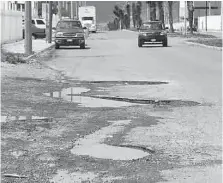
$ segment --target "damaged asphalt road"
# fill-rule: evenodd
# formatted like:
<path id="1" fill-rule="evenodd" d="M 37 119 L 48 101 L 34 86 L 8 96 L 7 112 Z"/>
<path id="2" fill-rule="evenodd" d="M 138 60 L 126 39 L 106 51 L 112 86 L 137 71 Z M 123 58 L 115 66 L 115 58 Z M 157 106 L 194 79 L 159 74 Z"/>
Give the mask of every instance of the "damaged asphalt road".
<path id="1" fill-rule="evenodd" d="M 221 142 L 222 137 L 221 124 L 221 73 L 219 69 L 220 55 L 208 56 L 209 50 L 202 56 L 203 60 L 202 64 L 188 60 L 188 57 L 196 58 L 196 54 L 203 53 L 202 47 L 194 51 L 179 42 L 176 38 L 170 39 L 173 47 L 165 49 L 161 48 L 144 49 L 138 50 L 131 33 L 115 32 L 103 34 L 107 38 L 102 40 L 97 38 L 89 40 L 90 50 L 63 49 L 50 52 L 54 56 L 42 57 L 36 63 L 2 67 L 2 103 L 1 116 L 2 182 L 20 182 L 24 183 L 41 182 L 67 183 L 78 182 L 118 182 L 122 183 L 137 182 L 141 183 L 156 182 L 181 182 L 185 183 L 198 182 L 221 182 L 222 147 Z M 212 57 L 216 58 L 214 66 L 211 61 Z M 172 59 L 173 50 L 177 60 Z M 96 57 L 103 52 L 104 57 Z M 184 52 L 186 60 L 181 58 Z M 144 60 L 149 56 L 150 60 Z M 124 45 L 128 51 L 123 49 Z M 162 54 L 157 54 L 162 50 Z M 206 73 L 211 73 L 208 77 Z"/>

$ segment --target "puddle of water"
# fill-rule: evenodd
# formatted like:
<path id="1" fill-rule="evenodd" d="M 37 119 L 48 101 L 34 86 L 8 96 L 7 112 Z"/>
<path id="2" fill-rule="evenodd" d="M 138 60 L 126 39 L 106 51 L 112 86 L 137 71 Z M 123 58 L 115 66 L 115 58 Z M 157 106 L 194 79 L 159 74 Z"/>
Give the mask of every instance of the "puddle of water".
<path id="1" fill-rule="evenodd" d="M 97 158 L 107 159 L 118 160 L 130 160 L 142 158 L 149 155 L 149 153 L 139 150 L 126 147 L 111 146 L 103 143 L 104 140 L 112 135 L 121 131 L 124 129 L 124 125 L 130 124 L 130 120 L 121 120 L 119 121 L 109 121 L 113 123 L 113 124 L 107 127 L 105 127 L 100 130 L 99 130 L 94 133 L 89 135 L 75 142 L 76 146 L 71 150 L 71 153 L 78 155 L 86 155 L 91 156 Z"/>
<path id="2" fill-rule="evenodd" d="M 74 153 L 77 155 L 88 155 L 97 158 L 107 159 L 118 160 L 130 160 L 142 158 L 149 155 L 149 154 L 140 150 L 133 149 L 129 148 L 121 147 L 111 146 L 104 144 L 96 144 L 94 145 L 81 147 L 75 148 L 72 151 L 72 153 Z"/>
<path id="3" fill-rule="evenodd" d="M 44 95 L 57 98 L 62 98 L 67 95 L 69 94 L 70 95 L 76 95 L 86 92 L 90 91 L 90 89 L 79 87 L 72 87 L 70 88 L 63 89 L 60 91 L 52 92 L 48 93 L 44 93 Z"/>
<path id="4" fill-rule="evenodd" d="M 75 96 L 73 95 L 78 95 L 84 92 L 86 92 L 90 90 L 90 89 L 83 88 L 79 87 L 70 87 L 72 88 L 62 89 L 64 90 L 48 93 L 44 93 L 44 95 L 51 97 L 58 98 L 62 98 L 62 99 L 70 102 L 79 103 L 79 106 L 84 107 L 122 107 L 135 105 L 136 104 L 126 102 L 116 101 L 103 99 L 97 98 L 88 97 L 84 96 Z"/>
<path id="5" fill-rule="evenodd" d="M 11 121 L 24 121 L 29 120 L 33 121 L 31 120 L 35 120 L 39 121 L 37 120 L 46 121 L 52 121 L 52 119 L 47 117 L 37 116 L 1 116 L 1 123 L 3 123 Z"/>

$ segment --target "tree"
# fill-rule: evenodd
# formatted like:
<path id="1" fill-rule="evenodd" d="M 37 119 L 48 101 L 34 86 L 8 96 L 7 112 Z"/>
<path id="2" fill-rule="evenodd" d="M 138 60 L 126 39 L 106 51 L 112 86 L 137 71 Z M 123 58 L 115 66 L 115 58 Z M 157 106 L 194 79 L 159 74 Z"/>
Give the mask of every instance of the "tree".
<path id="1" fill-rule="evenodd" d="M 150 1 L 150 19 L 151 21 L 155 21 L 156 19 L 156 1 Z"/>
<path id="2" fill-rule="evenodd" d="M 193 16 L 194 10 L 193 1 L 187 1 L 188 16 L 189 24 L 190 33 L 193 34 Z"/>
<path id="3" fill-rule="evenodd" d="M 121 23 L 121 30 L 123 27 L 124 13 L 124 11 L 117 5 L 115 5 L 113 12 L 118 19 L 119 19 L 119 23 Z"/>
<path id="4" fill-rule="evenodd" d="M 142 5 L 141 1 L 137 1 L 136 8 L 136 15 L 137 27 L 140 27 L 142 23 L 141 15 Z"/>
<path id="5" fill-rule="evenodd" d="M 136 6 L 134 2 L 132 4 L 132 13 L 133 23 L 134 29 L 136 26 L 136 17 L 137 19 Z"/>
<path id="6" fill-rule="evenodd" d="M 164 5 L 163 7 L 164 2 L 162 1 L 158 1 L 157 4 L 158 4 L 159 12 L 159 20 L 162 22 L 163 26 L 164 27 L 165 27 L 164 16 Z"/>
<path id="7" fill-rule="evenodd" d="M 129 2 L 126 6 L 127 18 L 128 16 L 127 23 L 127 28 L 130 28 L 130 15 L 131 17 L 130 12 L 130 7 Z"/>
<path id="8" fill-rule="evenodd" d="M 58 1 L 53 1 L 52 4 L 52 14 L 57 14 L 58 12 Z"/>
<path id="9" fill-rule="evenodd" d="M 167 1 L 168 5 L 169 19 L 170 28 L 170 32 L 173 33 L 174 32 L 173 25 L 173 13 L 172 15 L 173 7 L 173 3 L 175 2 L 171 1 Z"/>

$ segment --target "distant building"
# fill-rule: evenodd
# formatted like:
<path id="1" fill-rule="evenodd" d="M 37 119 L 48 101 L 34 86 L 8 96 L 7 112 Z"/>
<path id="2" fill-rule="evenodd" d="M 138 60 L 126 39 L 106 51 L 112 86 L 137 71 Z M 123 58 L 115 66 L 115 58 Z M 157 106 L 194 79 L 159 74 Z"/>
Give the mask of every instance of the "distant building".
<path id="1" fill-rule="evenodd" d="M 198 17 L 204 16 L 206 15 L 206 11 L 208 16 L 215 15 L 221 15 L 221 1 L 194 1 L 194 17 L 195 21 Z M 172 8 L 173 22 L 175 23 L 184 21 L 185 11 L 185 1 L 173 1 L 173 10 Z M 142 5 L 142 12 L 141 16 L 143 21 L 150 20 L 150 9 L 147 2 L 143 0 Z M 167 1 L 163 3 L 164 11 L 164 18 L 165 24 L 168 24 L 169 22 L 169 16 L 168 3 Z M 187 7 L 186 9 L 186 18 L 188 18 Z M 156 10 L 158 10 L 158 8 L 156 5 Z M 207 12 L 206 10 L 207 8 Z"/>

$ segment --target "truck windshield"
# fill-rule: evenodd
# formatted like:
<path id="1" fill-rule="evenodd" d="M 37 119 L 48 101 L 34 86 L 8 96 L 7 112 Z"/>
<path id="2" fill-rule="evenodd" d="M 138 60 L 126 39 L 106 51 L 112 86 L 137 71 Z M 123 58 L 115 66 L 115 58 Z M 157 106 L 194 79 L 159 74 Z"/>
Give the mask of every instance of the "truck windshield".
<path id="1" fill-rule="evenodd" d="M 57 26 L 59 28 L 63 29 L 67 29 L 72 28 L 70 29 L 75 28 L 81 28 L 82 27 L 80 22 L 78 21 L 61 21 L 63 22 L 59 22 Z"/>
<path id="2" fill-rule="evenodd" d="M 143 23 L 141 27 L 139 28 L 142 30 L 162 30 L 163 29 L 162 24 L 163 23 L 152 22 L 154 23 L 151 22 L 149 23 Z"/>
<path id="3" fill-rule="evenodd" d="M 92 20 L 93 22 L 93 17 L 83 17 L 82 20 Z"/>

